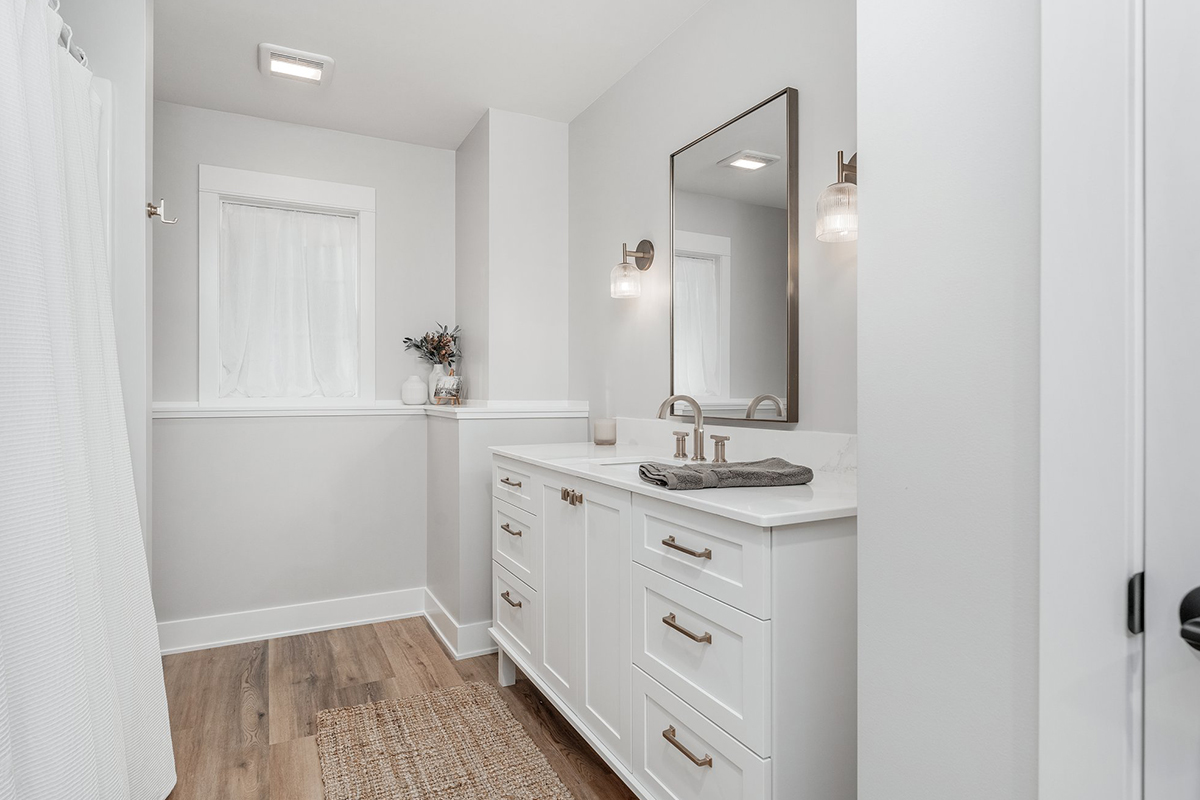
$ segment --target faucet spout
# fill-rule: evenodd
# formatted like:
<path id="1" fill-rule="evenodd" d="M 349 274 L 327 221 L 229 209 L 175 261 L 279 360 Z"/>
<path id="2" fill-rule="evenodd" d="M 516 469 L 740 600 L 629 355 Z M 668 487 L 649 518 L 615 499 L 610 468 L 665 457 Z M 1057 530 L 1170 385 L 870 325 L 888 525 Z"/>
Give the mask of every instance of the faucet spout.
<path id="1" fill-rule="evenodd" d="M 747 419 L 754 419 L 755 415 L 759 406 L 764 402 L 770 402 L 775 405 L 777 412 L 777 416 L 784 417 L 783 408 L 783 401 L 778 397 L 772 394 L 763 394 L 754 398 L 749 405 L 745 417 Z"/>
<path id="2" fill-rule="evenodd" d="M 704 421 L 703 412 L 699 402 L 689 395 L 677 394 L 669 397 L 660 405 L 656 418 L 665 419 L 668 411 L 674 402 L 684 402 L 690 405 L 694 419 L 694 450 L 693 461 L 706 461 L 704 453 Z"/>

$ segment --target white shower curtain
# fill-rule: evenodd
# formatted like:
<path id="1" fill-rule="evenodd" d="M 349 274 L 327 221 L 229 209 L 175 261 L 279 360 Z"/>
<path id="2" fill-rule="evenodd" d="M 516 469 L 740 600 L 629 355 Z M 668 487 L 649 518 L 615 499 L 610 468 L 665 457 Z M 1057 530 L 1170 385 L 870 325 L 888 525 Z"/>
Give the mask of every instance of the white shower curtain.
<path id="1" fill-rule="evenodd" d="M 63 21 L 41 0 L 0 0 L 0 800 L 71 800 L 78 798 L 162 800 L 175 782 L 164 687 L 121 397 L 97 177 L 98 101 L 90 88 L 91 74 L 56 44 Z"/>

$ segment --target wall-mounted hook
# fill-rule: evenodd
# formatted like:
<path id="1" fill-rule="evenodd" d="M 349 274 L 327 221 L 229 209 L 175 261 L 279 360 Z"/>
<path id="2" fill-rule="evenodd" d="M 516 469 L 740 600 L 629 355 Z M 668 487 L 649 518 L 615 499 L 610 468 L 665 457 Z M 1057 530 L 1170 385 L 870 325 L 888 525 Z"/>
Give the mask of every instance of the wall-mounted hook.
<path id="1" fill-rule="evenodd" d="M 172 225 L 178 222 L 178 218 L 167 219 L 165 216 L 165 199 L 161 199 L 157 206 L 152 203 L 148 202 L 146 208 L 148 218 L 159 217 L 160 221 L 166 224 Z"/>

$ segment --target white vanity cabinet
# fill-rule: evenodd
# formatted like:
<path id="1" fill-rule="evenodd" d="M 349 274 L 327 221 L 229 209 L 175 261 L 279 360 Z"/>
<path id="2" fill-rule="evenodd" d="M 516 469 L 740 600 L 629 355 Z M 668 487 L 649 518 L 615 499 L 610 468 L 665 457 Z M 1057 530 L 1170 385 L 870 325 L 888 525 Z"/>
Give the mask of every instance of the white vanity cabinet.
<path id="1" fill-rule="evenodd" d="M 545 473 L 499 459 L 494 467 L 493 540 L 495 627 L 499 641 L 521 660 L 522 669 L 565 704 L 590 733 L 625 764 L 631 759 L 630 652 L 630 555 L 631 493 L 556 473 Z M 515 580 L 537 597 L 528 616 L 538 615 L 535 651 L 512 635 L 514 607 L 502 594 Z M 525 553 L 538 563 L 517 565 L 510 554 L 512 535 L 500 528 L 501 522 L 521 518 L 520 514 L 529 514 L 523 528 L 538 532 L 530 541 L 540 542 L 541 553 Z M 540 586 L 530 585 L 522 575 L 540 575 Z M 523 506 L 511 505 L 515 496 Z"/>
<path id="2" fill-rule="evenodd" d="M 581 459 L 518 459 L 496 454 L 493 471 L 494 638 L 500 649 L 501 682 L 512 682 L 519 666 L 642 800 L 709 798 L 853 800 L 856 795 L 856 558 L 854 505 L 825 498 L 840 491 L 833 476 L 807 487 L 744 491 L 668 492 L 634 482 L 636 467 L 623 471 Z M 523 531 L 518 538 L 498 526 Z"/>

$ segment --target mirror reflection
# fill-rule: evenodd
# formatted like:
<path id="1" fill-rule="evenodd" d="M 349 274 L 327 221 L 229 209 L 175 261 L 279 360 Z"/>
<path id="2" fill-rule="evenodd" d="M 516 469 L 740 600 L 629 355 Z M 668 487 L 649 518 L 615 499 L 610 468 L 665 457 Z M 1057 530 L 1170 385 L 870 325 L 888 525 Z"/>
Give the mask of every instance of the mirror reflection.
<path id="1" fill-rule="evenodd" d="M 790 377 L 794 371 L 795 348 L 789 348 L 790 312 L 796 299 L 789 296 L 789 142 L 787 93 L 782 94 L 673 155 L 673 393 L 690 395 L 699 402 L 706 417 L 788 421 Z M 677 405 L 675 414 L 688 411 Z"/>

